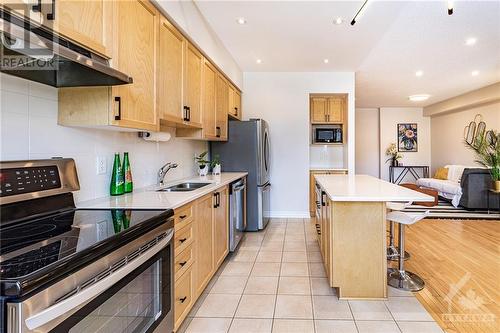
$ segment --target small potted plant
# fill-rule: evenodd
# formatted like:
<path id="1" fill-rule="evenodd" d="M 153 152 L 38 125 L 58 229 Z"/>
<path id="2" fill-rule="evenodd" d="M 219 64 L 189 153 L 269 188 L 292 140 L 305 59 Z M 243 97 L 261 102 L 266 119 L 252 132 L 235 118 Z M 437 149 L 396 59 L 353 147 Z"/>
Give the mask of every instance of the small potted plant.
<path id="1" fill-rule="evenodd" d="M 198 174 L 201 176 L 206 176 L 208 173 L 208 165 L 211 163 L 207 160 L 206 159 L 207 151 L 206 151 L 204 152 L 203 152 L 199 155 L 195 157 L 196 162 L 198 165 Z"/>
<path id="2" fill-rule="evenodd" d="M 389 161 L 391 161 L 391 165 L 394 166 L 398 166 L 399 164 L 399 159 L 403 158 L 402 157 L 402 156 L 397 150 L 396 144 L 392 142 L 386 150 L 386 156 L 391 156 L 386 160 L 386 164 Z"/>
<path id="3" fill-rule="evenodd" d="M 221 169 L 220 156 L 217 154 L 215 154 L 211 162 L 212 172 L 213 175 L 218 175 L 221 173 Z"/>

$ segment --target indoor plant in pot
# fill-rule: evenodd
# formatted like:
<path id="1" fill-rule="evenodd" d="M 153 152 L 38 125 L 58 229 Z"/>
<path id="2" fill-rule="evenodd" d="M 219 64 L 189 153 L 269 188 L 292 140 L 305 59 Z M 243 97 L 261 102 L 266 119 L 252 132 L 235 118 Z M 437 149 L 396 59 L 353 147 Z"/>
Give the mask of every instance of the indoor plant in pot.
<path id="1" fill-rule="evenodd" d="M 206 176 L 208 173 L 208 166 L 210 162 L 207 160 L 206 159 L 207 151 L 205 151 L 195 157 L 196 162 L 198 165 L 198 174 L 201 176 Z"/>
<path id="2" fill-rule="evenodd" d="M 494 130 L 490 130 L 483 136 L 477 138 L 471 143 L 465 141 L 466 146 L 471 149 L 472 149 L 475 155 L 475 162 L 489 169 L 493 182 L 493 189 L 496 191 L 500 191 L 500 134 Z"/>
<path id="3" fill-rule="evenodd" d="M 386 150 L 386 156 L 391 156 L 386 160 L 386 164 L 389 161 L 391 161 L 391 165 L 394 166 L 398 166 L 399 164 L 399 159 L 403 158 L 402 157 L 402 156 L 398 151 L 395 143 L 391 143 L 387 149 Z"/>
<path id="4" fill-rule="evenodd" d="M 217 154 L 215 154 L 211 162 L 212 172 L 213 175 L 218 175 L 221 173 L 221 169 L 220 156 Z"/>

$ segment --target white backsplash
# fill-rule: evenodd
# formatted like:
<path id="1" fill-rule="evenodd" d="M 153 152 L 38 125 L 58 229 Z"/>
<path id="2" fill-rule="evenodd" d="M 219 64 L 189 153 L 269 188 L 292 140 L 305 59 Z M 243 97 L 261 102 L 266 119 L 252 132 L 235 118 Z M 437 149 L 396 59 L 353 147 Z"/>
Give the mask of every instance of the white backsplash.
<path id="1" fill-rule="evenodd" d="M 128 133 L 106 130 L 65 127 L 57 124 L 58 105 L 56 88 L 21 79 L 0 73 L 0 160 L 38 159 L 56 157 L 70 157 L 75 159 L 81 188 L 75 195 L 77 201 L 88 200 L 108 195 L 114 152 L 129 152 L 135 188 L 155 184 L 158 169 L 167 162 L 172 161 L 178 163 L 179 167 L 170 171 L 166 178 L 167 182 L 194 175 L 196 171 L 194 160 L 194 155 L 208 149 L 206 142 L 177 139 L 172 128 L 172 139 L 166 143 L 147 142 L 137 137 L 137 133 L 133 132 Z M 107 163 L 107 174 L 97 175 L 97 156 L 105 156 Z"/>
<path id="2" fill-rule="evenodd" d="M 344 162 L 344 146 L 315 145 L 316 146 L 310 146 L 310 168 L 347 168 Z"/>

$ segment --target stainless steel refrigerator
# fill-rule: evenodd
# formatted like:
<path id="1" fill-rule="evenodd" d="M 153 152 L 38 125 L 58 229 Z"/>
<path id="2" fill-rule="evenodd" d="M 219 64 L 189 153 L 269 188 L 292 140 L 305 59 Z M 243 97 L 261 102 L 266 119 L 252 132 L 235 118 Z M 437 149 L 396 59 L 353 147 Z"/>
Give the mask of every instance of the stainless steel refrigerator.
<path id="1" fill-rule="evenodd" d="M 230 172 L 233 171 L 244 171 L 248 172 L 247 183 L 247 231 L 255 231 L 264 229 L 270 219 L 263 214 L 270 212 L 270 193 L 271 187 L 269 174 L 270 170 L 270 146 L 268 125 L 263 119 L 253 119 L 246 121 L 230 121 L 228 127 L 228 138 L 227 142 L 211 142 L 210 146 L 211 156 L 219 154 L 222 166 L 222 171 Z"/>

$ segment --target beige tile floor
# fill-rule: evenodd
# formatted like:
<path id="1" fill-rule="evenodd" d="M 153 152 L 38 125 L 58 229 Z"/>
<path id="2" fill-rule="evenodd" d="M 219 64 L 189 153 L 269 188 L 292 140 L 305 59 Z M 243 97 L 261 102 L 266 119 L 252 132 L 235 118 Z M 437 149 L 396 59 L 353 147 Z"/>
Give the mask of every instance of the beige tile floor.
<path id="1" fill-rule="evenodd" d="M 273 219 L 264 231 L 246 234 L 236 253 L 230 254 L 195 305 L 179 330 L 180 333 L 223 333 L 227 332 L 248 333 L 352 333 L 378 332 L 389 333 L 433 333 L 442 331 L 414 296 L 408 292 L 403 292 L 389 287 L 389 297 L 387 301 L 339 301 L 333 289 L 329 287 L 323 267 L 314 229 L 309 219 Z"/>

